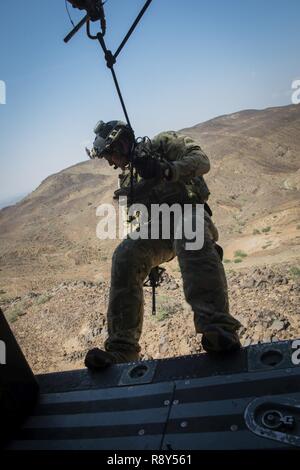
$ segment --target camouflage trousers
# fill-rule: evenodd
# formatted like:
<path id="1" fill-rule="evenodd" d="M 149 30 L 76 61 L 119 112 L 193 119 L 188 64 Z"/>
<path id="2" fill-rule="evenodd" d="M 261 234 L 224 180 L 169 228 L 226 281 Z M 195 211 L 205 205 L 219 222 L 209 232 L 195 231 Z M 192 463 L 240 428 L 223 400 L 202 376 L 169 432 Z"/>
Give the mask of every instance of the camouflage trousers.
<path id="1" fill-rule="evenodd" d="M 234 332 L 240 328 L 240 323 L 230 315 L 226 277 L 216 241 L 218 237 L 217 230 L 209 216 L 205 211 L 204 228 L 204 243 L 202 248 L 198 250 L 186 250 L 186 239 L 137 239 L 128 238 L 122 241 L 115 251 L 112 260 L 111 284 L 108 311 L 108 338 L 105 343 L 105 350 L 110 351 L 140 351 L 139 341 L 142 331 L 144 309 L 143 286 L 144 282 L 152 268 L 169 261 L 177 256 L 183 280 L 183 287 L 186 300 L 191 306 L 194 314 L 195 331 L 203 334 L 209 325 L 216 325 L 230 332 Z"/>

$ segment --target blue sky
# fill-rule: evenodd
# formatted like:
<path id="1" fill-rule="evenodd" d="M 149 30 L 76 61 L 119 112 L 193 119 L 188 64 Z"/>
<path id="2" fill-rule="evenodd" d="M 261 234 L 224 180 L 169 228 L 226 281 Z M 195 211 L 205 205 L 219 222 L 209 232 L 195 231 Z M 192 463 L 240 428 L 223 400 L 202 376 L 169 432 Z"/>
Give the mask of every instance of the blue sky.
<path id="1" fill-rule="evenodd" d="M 259 109 L 272 106 L 291 104 L 291 82 L 300 78 L 299 46 L 300 42 L 300 1 L 296 0 L 154 0 L 144 18 L 119 58 L 116 70 L 136 135 L 153 135 L 163 130 L 187 127 L 220 115 L 251 108 Z M 109 71 L 106 67 L 98 42 L 88 40 L 83 30 L 66 46 L 62 39 L 71 28 L 63 0 L 0 0 L 0 79 L 6 83 L 6 105 L 0 105 L 0 200 L 32 190 L 47 176 L 86 159 L 84 146 L 93 140 L 93 128 L 98 119 L 109 120 L 123 117 Z M 108 0 L 105 8 L 108 28 L 106 39 L 108 45 L 114 52 L 144 2 L 140 0 Z M 81 17 L 82 13 L 69 7 L 75 22 Z"/>

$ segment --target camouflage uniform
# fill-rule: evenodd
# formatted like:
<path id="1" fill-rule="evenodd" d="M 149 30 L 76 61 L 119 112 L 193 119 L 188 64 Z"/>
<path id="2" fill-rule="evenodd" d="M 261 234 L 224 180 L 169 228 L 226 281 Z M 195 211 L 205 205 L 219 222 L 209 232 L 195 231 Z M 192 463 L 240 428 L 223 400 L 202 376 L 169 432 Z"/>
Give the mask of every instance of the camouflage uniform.
<path id="1" fill-rule="evenodd" d="M 182 276 L 185 297 L 193 310 L 196 333 L 205 333 L 211 326 L 222 327 L 225 331 L 234 332 L 240 327 L 240 323 L 229 314 L 229 308 L 226 278 L 220 255 L 221 248 L 216 244 L 218 233 L 208 212 L 205 212 L 204 231 L 204 246 L 198 250 L 186 250 L 184 236 L 179 240 L 172 237 L 168 239 L 136 239 L 127 238 L 116 248 L 112 261 L 111 283 L 108 312 L 108 338 L 105 344 L 106 351 L 126 351 L 138 354 L 140 350 L 139 341 L 142 330 L 144 309 L 143 284 L 152 268 L 169 261 L 177 255 Z M 173 176 L 171 181 L 161 183 L 147 180 L 138 182 L 135 201 L 146 204 L 157 203 L 205 203 L 209 193 L 202 175 L 209 171 L 210 167 L 208 158 L 198 145 L 190 138 L 170 131 L 159 135 L 152 140 L 151 152 L 173 163 Z M 216 339 L 215 351 L 221 350 L 222 346 Z"/>

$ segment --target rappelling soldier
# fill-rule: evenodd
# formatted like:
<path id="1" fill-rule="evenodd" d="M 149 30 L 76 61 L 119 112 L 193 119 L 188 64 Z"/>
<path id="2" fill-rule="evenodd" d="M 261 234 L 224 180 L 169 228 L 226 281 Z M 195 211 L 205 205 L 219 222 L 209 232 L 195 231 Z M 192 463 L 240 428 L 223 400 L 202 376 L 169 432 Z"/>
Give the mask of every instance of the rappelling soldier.
<path id="1" fill-rule="evenodd" d="M 116 169 L 122 169 L 121 188 L 115 192 L 114 198 L 127 195 L 130 199 L 130 165 L 134 167 L 135 175 L 133 191 L 133 202 L 143 204 L 150 208 L 152 204 L 179 204 L 204 205 L 204 235 L 203 246 L 198 249 L 187 249 L 185 235 L 176 239 L 173 231 L 168 239 L 161 237 L 157 239 L 128 237 L 122 241 L 115 251 L 112 260 L 111 284 L 108 311 L 108 337 L 105 343 L 105 351 L 96 348 L 88 352 L 85 361 L 86 366 L 90 368 L 100 368 L 113 363 L 131 362 L 139 359 L 140 348 L 139 341 L 142 331 L 144 307 L 143 284 L 152 269 L 177 257 L 182 275 L 185 298 L 192 308 L 196 333 L 202 333 L 202 348 L 208 352 L 218 354 L 233 351 L 241 347 L 237 331 L 242 325 L 230 315 L 226 279 L 222 261 L 222 248 L 217 244 L 218 232 L 211 218 L 212 213 L 207 203 L 209 191 L 203 177 L 210 169 L 209 158 L 192 138 L 173 131 L 164 132 L 150 140 L 145 138 L 136 143 L 131 127 L 121 121 L 111 121 L 107 123 L 100 121 L 95 128 L 96 137 L 92 149 L 89 153 L 91 158 L 103 158 Z M 193 219 L 198 216 L 196 212 L 191 211 Z"/>
<path id="2" fill-rule="evenodd" d="M 137 144 L 132 130 L 128 125 L 120 121 L 111 121 L 107 123 L 100 121 L 95 128 L 96 137 L 90 156 L 94 158 L 105 158 L 109 164 L 122 170 L 121 187 L 114 193 L 114 199 L 126 195 L 131 203 L 141 203 L 150 208 L 154 204 L 175 204 L 196 206 L 204 203 L 204 234 L 201 248 L 188 250 L 185 234 L 181 237 L 175 237 L 174 230 L 169 237 L 132 238 L 128 236 L 115 251 L 112 262 L 111 284 L 108 311 L 108 337 L 103 350 L 96 348 L 88 352 L 85 361 L 86 366 L 90 368 L 101 368 L 113 363 L 127 362 L 138 360 L 140 351 L 139 341 L 142 330 L 144 303 L 143 296 L 143 287 L 145 279 L 154 268 L 177 257 L 183 279 L 183 287 L 186 300 L 192 307 L 196 332 L 202 334 L 202 348 L 210 353 L 220 353 L 233 351 L 241 347 L 237 332 L 241 324 L 229 314 L 227 286 L 222 260 L 222 248 L 217 244 L 218 232 L 211 218 L 212 214 L 207 202 L 209 192 L 203 176 L 210 170 L 209 159 L 197 143 L 189 137 L 172 131 L 161 133 L 151 141 L 144 138 Z M 98 0 L 67 0 L 76 8 L 85 9 L 90 19 L 96 21 L 103 16 L 103 3 Z M 197 226 L 197 210 L 191 210 L 192 223 Z M 136 175 L 133 179 L 133 168 Z M 152 221 L 148 221 L 149 228 Z"/>

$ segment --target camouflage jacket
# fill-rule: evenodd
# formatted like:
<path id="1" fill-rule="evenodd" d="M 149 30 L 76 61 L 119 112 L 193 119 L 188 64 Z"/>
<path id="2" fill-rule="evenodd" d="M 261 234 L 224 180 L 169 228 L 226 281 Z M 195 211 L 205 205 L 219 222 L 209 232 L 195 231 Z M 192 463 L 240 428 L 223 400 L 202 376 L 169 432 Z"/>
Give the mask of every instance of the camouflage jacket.
<path id="1" fill-rule="evenodd" d="M 160 204 L 165 203 L 169 204 L 180 203 L 203 203 L 207 201 L 209 196 L 209 191 L 207 186 L 203 177 L 210 169 L 210 163 L 208 158 L 199 145 L 190 137 L 179 134 L 173 131 L 167 131 L 159 134 L 150 141 L 139 143 L 136 148 L 135 157 L 140 158 L 147 158 L 147 155 L 153 158 L 162 159 L 166 160 L 172 163 L 172 179 L 169 181 L 163 181 L 155 179 L 143 179 L 136 175 L 134 187 L 134 202 L 142 203 L 146 205 L 151 204 Z M 129 191 L 130 181 L 130 173 L 127 169 L 120 177 L 120 188 L 126 188 L 124 194 Z"/>

